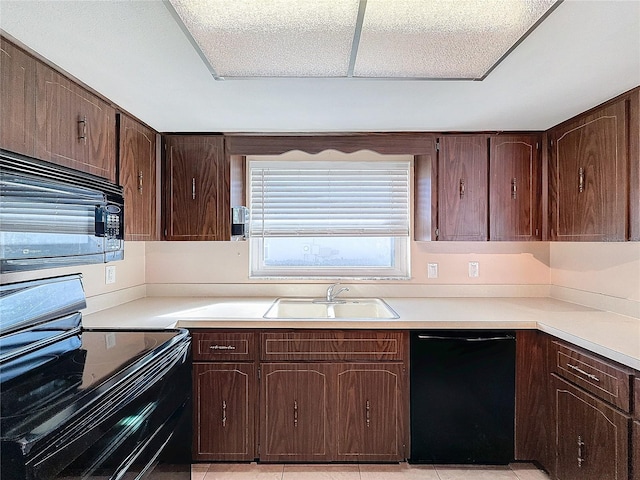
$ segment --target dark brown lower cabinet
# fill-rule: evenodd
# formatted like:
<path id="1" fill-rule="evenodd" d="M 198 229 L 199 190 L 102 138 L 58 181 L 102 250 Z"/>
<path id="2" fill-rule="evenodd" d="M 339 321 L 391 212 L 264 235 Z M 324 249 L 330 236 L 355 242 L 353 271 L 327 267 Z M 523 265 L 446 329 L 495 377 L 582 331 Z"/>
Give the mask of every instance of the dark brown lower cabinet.
<path id="1" fill-rule="evenodd" d="M 194 460 L 209 460 L 232 461 L 253 460 L 255 456 L 255 407 L 257 400 L 255 367 L 254 363 L 193 363 L 193 384 L 194 396 L 193 421 L 194 429 L 193 456 Z"/>
<path id="2" fill-rule="evenodd" d="M 555 396 L 555 413 L 556 479 L 561 480 L 627 480 L 629 476 L 629 451 L 630 417 L 572 385 L 572 384 L 552 374 L 552 383 Z"/>
<path id="3" fill-rule="evenodd" d="M 632 425 L 633 433 L 632 446 L 633 446 L 631 454 L 632 456 L 632 480 L 640 480 L 640 420 L 635 420 Z M 640 418 L 640 412 L 636 411 L 636 415 Z"/>
<path id="4" fill-rule="evenodd" d="M 337 431 L 337 450 L 336 461 L 398 461 L 404 458 L 402 394 L 404 381 L 402 365 L 378 363 L 379 364 L 341 364 L 337 366 L 337 395 L 338 403 L 336 427 Z"/>
<path id="5" fill-rule="evenodd" d="M 280 364 L 261 364 L 262 395 L 261 402 L 261 422 L 260 461 L 330 461 L 331 448 L 329 426 L 329 385 L 331 381 L 331 365 L 323 364 L 309 364 L 284 363 Z"/>
<path id="6" fill-rule="evenodd" d="M 404 427 L 405 403 L 405 375 L 403 365 L 396 363 L 265 363 L 261 364 L 261 408 L 260 461 L 294 461 L 314 462 L 324 461 L 402 461 L 405 457 Z"/>

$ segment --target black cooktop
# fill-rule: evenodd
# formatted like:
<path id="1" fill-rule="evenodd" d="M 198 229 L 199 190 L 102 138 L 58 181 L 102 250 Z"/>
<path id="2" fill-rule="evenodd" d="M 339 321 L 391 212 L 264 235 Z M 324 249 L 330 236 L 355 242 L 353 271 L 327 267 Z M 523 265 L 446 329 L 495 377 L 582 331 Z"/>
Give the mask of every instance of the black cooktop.
<path id="1" fill-rule="evenodd" d="M 162 358 L 163 352 L 170 350 L 173 344 L 188 333 L 181 330 L 148 331 L 140 330 L 107 330 L 87 329 L 0 366 L 0 375 L 18 370 L 20 374 L 3 383 L 0 395 L 0 430 L 2 439 L 19 438 L 27 442 L 47 434 L 89 404 L 99 404 L 101 395 L 113 389 L 116 384 L 130 381 L 148 366 Z M 42 333 L 32 332 L 33 337 L 39 338 Z"/>

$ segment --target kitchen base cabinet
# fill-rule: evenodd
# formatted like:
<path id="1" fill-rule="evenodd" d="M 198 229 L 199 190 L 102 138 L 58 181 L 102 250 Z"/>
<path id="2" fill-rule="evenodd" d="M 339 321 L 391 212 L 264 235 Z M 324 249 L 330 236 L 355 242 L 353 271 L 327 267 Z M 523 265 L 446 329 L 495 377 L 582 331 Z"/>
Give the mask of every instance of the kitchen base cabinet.
<path id="1" fill-rule="evenodd" d="M 193 357 L 193 446 L 192 451 L 194 461 L 253 461 L 256 457 L 256 421 L 258 394 L 256 335 L 252 332 L 195 330 L 192 333 Z"/>
<path id="2" fill-rule="evenodd" d="M 256 375 L 254 364 L 232 363 L 195 363 L 193 367 L 194 409 L 194 460 L 215 460 L 228 461 L 251 460 L 255 458 L 254 406 L 256 401 L 255 386 Z"/>
<path id="3" fill-rule="evenodd" d="M 404 458 L 404 452 L 402 412 L 402 397 L 404 378 L 402 365 L 394 364 L 339 364 L 337 368 L 337 396 L 338 402 L 336 427 L 337 427 L 336 457 L 337 461 L 397 461 Z"/>
<path id="4" fill-rule="evenodd" d="M 629 476 L 629 417 L 603 402 L 582 391 L 561 378 L 553 375 L 553 389 L 555 393 L 556 459 L 556 479 L 561 480 L 627 480 Z"/>
<path id="5" fill-rule="evenodd" d="M 536 330 L 521 330 L 516 333 L 516 374 L 515 459 L 519 461 L 528 461 L 535 460 L 546 470 L 551 472 L 555 461 L 553 424 L 552 419 L 552 400 L 548 348 L 550 336 Z"/>
<path id="6" fill-rule="evenodd" d="M 634 420 L 632 427 L 632 449 L 631 453 L 632 459 L 632 480 L 640 480 L 640 420 Z M 637 416 L 640 417 L 640 412 L 637 412 Z"/>
<path id="7" fill-rule="evenodd" d="M 262 391 L 261 408 L 261 428 L 260 461 L 327 461 L 331 459 L 331 447 L 329 425 L 330 405 L 329 384 L 331 380 L 330 366 L 322 364 L 261 364 Z"/>

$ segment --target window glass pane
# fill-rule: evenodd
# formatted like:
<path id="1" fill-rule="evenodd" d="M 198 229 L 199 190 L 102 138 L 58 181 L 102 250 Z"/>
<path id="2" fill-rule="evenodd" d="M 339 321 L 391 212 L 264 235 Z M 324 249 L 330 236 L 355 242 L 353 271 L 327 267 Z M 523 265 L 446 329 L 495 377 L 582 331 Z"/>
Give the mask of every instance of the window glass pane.
<path id="1" fill-rule="evenodd" d="M 278 237 L 264 239 L 264 265 L 268 267 L 295 266 L 321 267 L 328 266 L 352 267 L 353 266 L 390 267 L 394 266 L 394 239 L 387 237 Z"/>

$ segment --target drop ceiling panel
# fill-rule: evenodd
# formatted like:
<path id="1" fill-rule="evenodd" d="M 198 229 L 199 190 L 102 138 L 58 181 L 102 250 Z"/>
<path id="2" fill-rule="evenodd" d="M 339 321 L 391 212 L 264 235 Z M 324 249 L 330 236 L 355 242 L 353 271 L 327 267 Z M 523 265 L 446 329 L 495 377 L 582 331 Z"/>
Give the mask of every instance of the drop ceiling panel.
<path id="1" fill-rule="evenodd" d="M 216 76 L 225 78 L 236 77 L 342 77 L 347 76 L 358 12 L 359 0 L 274 0 L 267 1 L 246 0 L 170 0 L 171 4 L 206 58 Z"/>
<path id="2" fill-rule="evenodd" d="M 484 77 L 492 68 L 543 16 L 557 0 L 393 0 L 368 0 L 355 65 L 354 76 L 369 77 L 402 77 L 452 79 L 478 79 Z"/>

